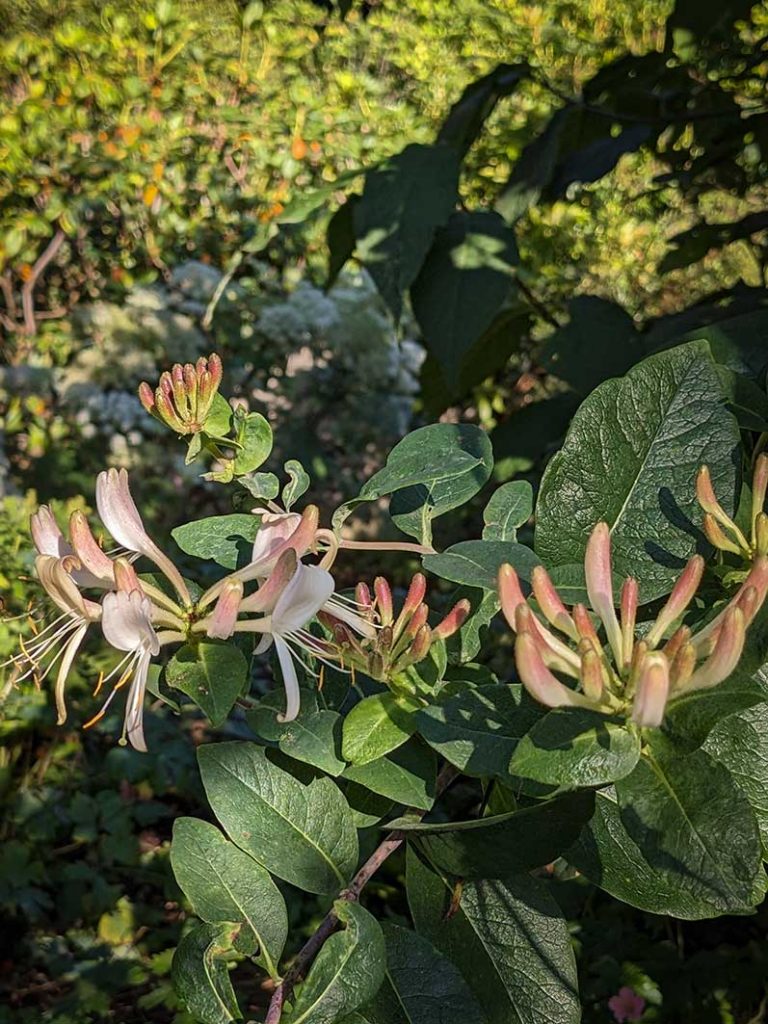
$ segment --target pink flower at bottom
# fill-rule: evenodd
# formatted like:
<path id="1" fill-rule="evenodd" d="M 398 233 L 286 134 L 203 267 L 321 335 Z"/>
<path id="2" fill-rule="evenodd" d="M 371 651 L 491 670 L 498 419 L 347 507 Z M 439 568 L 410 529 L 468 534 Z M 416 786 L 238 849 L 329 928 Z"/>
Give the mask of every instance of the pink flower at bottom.
<path id="1" fill-rule="evenodd" d="M 627 1022 L 640 1021 L 645 1008 L 645 1000 L 634 992 L 632 988 L 624 985 L 617 994 L 608 999 L 608 1006 L 618 1024 L 623 1024 Z"/>

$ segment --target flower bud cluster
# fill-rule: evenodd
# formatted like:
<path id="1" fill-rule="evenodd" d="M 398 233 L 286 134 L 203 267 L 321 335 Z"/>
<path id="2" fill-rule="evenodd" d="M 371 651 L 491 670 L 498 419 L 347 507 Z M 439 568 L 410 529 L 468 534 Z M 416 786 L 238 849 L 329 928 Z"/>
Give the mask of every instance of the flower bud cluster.
<path id="1" fill-rule="evenodd" d="M 426 579 L 420 572 L 413 576 L 400 612 L 395 615 L 392 591 L 389 583 L 383 576 L 375 579 L 372 594 L 366 583 L 359 583 L 355 592 L 356 613 L 376 627 L 374 636 L 367 638 L 356 636 L 347 624 L 330 614 L 322 613 L 320 619 L 331 632 L 336 655 L 345 666 L 358 669 L 372 678 L 387 683 L 398 680 L 407 670 L 425 659 L 436 642 L 447 639 L 459 629 L 469 614 L 470 606 L 466 600 L 459 601 L 435 627 L 428 625 L 429 608 L 424 601 L 426 590 Z"/>
<path id="2" fill-rule="evenodd" d="M 736 667 L 744 648 L 746 632 L 768 594 L 768 556 L 758 555 L 741 587 L 724 609 L 696 634 L 680 622 L 699 588 L 705 564 L 698 554 L 688 562 L 655 620 L 641 631 L 635 630 L 640 595 L 637 581 L 627 577 L 622 587 L 617 615 L 612 582 L 610 529 L 606 523 L 599 523 L 593 530 L 586 549 L 585 564 L 586 585 L 592 614 L 583 603 L 567 609 L 545 569 L 539 565 L 532 571 L 532 593 L 545 624 L 528 605 L 515 570 L 507 564 L 499 572 L 499 591 L 503 613 L 516 634 L 515 657 L 519 677 L 534 699 L 549 707 L 573 706 L 588 707 L 607 714 L 627 714 L 640 727 L 660 727 L 669 700 L 686 693 L 715 686 L 729 677 Z M 570 677 L 575 686 L 567 686 L 558 676 Z M 602 627 L 605 643 L 597 630 Z"/>
<path id="3" fill-rule="evenodd" d="M 757 457 L 753 473 L 749 531 L 749 538 L 725 511 L 716 496 L 708 467 L 703 465 L 697 474 L 696 487 L 697 499 L 704 512 L 703 530 L 712 545 L 721 551 L 740 556 L 749 561 L 768 554 L 768 516 L 764 510 L 768 480 L 768 455 L 763 453 Z"/>
<path id="4" fill-rule="evenodd" d="M 175 364 L 170 371 L 163 372 L 155 389 L 145 382 L 140 383 L 138 394 L 141 402 L 147 411 L 180 435 L 196 434 L 202 431 L 221 383 L 223 371 L 221 360 L 215 353 L 206 358 L 201 356 L 195 364 Z"/>

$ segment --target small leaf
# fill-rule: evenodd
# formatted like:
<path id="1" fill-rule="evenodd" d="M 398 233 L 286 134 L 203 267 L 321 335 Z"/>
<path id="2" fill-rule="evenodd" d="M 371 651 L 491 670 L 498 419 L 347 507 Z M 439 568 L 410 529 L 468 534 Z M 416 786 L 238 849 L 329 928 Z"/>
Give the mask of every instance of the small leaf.
<path id="1" fill-rule="evenodd" d="M 268 457 L 271 452 L 273 443 L 272 430 L 267 420 L 260 413 L 247 413 L 239 424 L 237 438 L 241 448 L 236 451 L 233 462 L 234 473 L 239 476 L 250 473 L 259 468 Z"/>
<path id="2" fill-rule="evenodd" d="M 412 711 L 389 691 L 365 697 L 353 707 L 343 722 L 342 757 L 355 765 L 364 765 L 381 757 L 403 744 L 416 729 L 416 720 Z"/>
<path id="3" fill-rule="evenodd" d="M 208 923 L 239 922 L 242 926 L 234 941 L 235 949 L 250 956 L 258 948 L 258 960 L 272 977 L 277 977 L 277 967 L 288 933 L 287 912 L 283 898 L 267 871 L 259 864 L 223 837 L 216 827 L 199 819 L 181 817 L 174 822 L 171 861 L 176 880 L 192 905 L 195 914 Z"/>
<path id="4" fill-rule="evenodd" d="M 513 753 L 509 767 L 512 774 L 547 784 L 572 788 L 603 785 L 624 777 L 634 769 L 640 755 L 640 740 L 638 731 L 628 729 L 625 722 L 585 708 L 563 708 L 550 711 L 523 737 Z"/>
<path id="5" fill-rule="evenodd" d="M 259 702 L 257 707 L 249 710 L 246 717 L 251 728 L 266 740 L 278 743 L 280 750 L 288 756 L 312 765 L 332 776 L 338 776 L 344 771 L 345 761 L 340 758 L 342 726 L 341 716 L 335 711 L 318 709 L 315 691 L 302 689 L 299 715 L 291 722 L 280 722 L 277 716 L 284 709 L 284 696 L 280 693 L 269 694 Z"/>
<path id="6" fill-rule="evenodd" d="M 175 652 L 165 669 L 165 678 L 168 685 L 186 694 L 203 710 L 214 727 L 220 727 L 227 718 L 238 696 L 242 694 L 248 679 L 248 663 L 243 653 L 232 644 L 207 641 L 191 645 L 185 645 Z"/>
<path id="7" fill-rule="evenodd" d="M 182 551 L 197 558 L 211 559 L 224 568 L 232 570 L 247 563 L 250 559 L 253 545 L 260 523 L 260 517 L 249 514 L 229 514 L 231 515 L 213 516 L 191 522 L 172 530 L 171 535 Z"/>
<path id="8" fill-rule="evenodd" d="M 173 956 L 172 977 L 177 994 L 195 1020 L 203 1024 L 225 1024 L 242 1018 L 231 983 L 223 954 L 230 949 L 229 935 L 233 930 L 232 926 L 217 926 L 209 924 L 199 924 L 182 938 Z"/>
<path id="9" fill-rule="evenodd" d="M 280 486 L 278 478 L 275 474 L 255 472 L 255 473 L 242 476 L 238 478 L 238 484 L 247 490 L 250 495 L 256 499 L 271 501 L 276 498 L 280 490 Z"/>
<path id="10" fill-rule="evenodd" d="M 209 412 L 203 425 L 205 434 L 213 438 L 222 439 L 226 437 L 230 430 L 233 416 L 233 410 L 221 394 L 217 393 L 213 398 Z"/>
<path id="11" fill-rule="evenodd" d="M 434 752 L 418 740 L 412 739 L 387 755 L 362 765 L 350 765 L 344 772 L 344 777 L 379 794 L 404 805 L 422 810 L 430 810 L 434 803 L 437 768 Z"/>
<path id="12" fill-rule="evenodd" d="M 334 904 L 334 909 L 344 928 L 327 939 L 311 967 L 306 980 L 299 990 L 291 1011 L 286 1017 L 286 1024 L 335 1024 L 371 999 L 383 981 L 386 959 L 384 939 L 380 926 L 373 916 L 357 904 L 340 900 Z"/>
<path id="13" fill-rule="evenodd" d="M 517 528 L 525 524 L 533 514 L 533 493 L 531 485 L 526 481 L 514 481 L 503 485 L 495 491 L 483 512 L 483 541 L 495 541 L 516 542 Z"/>
<path id="14" fill-rule="evenodd" d="M 310 892 L 319 893 L 335 892 L 345 885 L 356 866 L 358 854 L 357 838 L 350 810 L 341 792 L 330 778 L 318 778 L 306 786 L 268 759 L 264 750 L 252 743 L 228 742 L 200 747 L 198 757 L 203 783 L 212 809 L 232 840 L 276 876 Z"/>
<path id="15" fill-rule="evenodd" d="M 528 580 L 534 567 L 540 563 L 538 557 L 526 546 L 509 541 L 495 540 L 470 540 L 457 543 L 441 553 L 423 556 L 423 565 L 429 572 L 460 585 L 496 591 L 499 567 L 506 563 L 510 563 L 524 580 Z"/>
<path id="16" fill-rule="evenodd" d="M 306 493 L 310 485 L 310 479 L 299 460 L 288 460 L 283 467 L 289 478 L 289 483 L 284 486 L 282 493 L 282 505 L 287 511 L 302 496 Z"/>

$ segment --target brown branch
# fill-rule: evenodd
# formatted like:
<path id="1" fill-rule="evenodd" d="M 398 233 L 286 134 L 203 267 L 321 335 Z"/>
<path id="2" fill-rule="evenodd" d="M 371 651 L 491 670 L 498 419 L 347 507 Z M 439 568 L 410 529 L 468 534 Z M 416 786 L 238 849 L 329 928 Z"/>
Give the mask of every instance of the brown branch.
<path id="1" fill-rule="evenodd" d="M 65 233 L 61 228 L 57 228 L 56 232 L 43 252 L 33 266 L 29 278 L 25 281 L 21 292 L 24 333 L 32 336 L 36 330 L 36 319 L 33 292 L 38 280 L 51 262 L 56 256 L 66 238 Z"/>
<path id="2" fill-rule="evenodd" d="M 316 931 L 301 949 L 272 996 L 264 1024 L 279 1024 L 285 1002 L 289 1000 L 295 986 L 303 978 L 327 939 L 336 931 L 340 920 L 332 909 L 323 920 Z M 406 832 L 395 830 L 374 852 L 357 873 L 348 887 L 340 893 L 338 898 L 350 902 L 357 902 L 365 886 L 383 864 L 405 841 Z M 438 797 L 455 779 L 459 773 L 452 765 L 445 765 L 438 778 L 435 792 Z"/>

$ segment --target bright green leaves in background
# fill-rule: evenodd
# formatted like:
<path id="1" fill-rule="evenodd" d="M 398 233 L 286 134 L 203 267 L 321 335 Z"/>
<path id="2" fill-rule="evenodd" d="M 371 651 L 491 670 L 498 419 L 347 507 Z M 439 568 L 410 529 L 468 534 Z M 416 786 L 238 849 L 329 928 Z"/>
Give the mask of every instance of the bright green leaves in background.
<path id="1" fill-rule="evenodd" d="M 611 528 L 615 571 L 638 579 L 643 602 L 669 592 L 685 560 L 694 554 L 702 538 L 699 532 L 702 514 L 695 497 L 695 475 L 701 464 L 708 464 L 716 491 L 725 509 L 733 513 L 738 479 L 736 454 L 740 443 L 738 424 L 728 411 L 717 371 L 706 343 L 693 342 L 645 359 L 620 380 L 609 380 L 597 387 L 578 410 L 561 451 L 553 457 L 544 475 L 537 505 L 536 552 L 548 566 L 582 562 L 589 532 L 598 521 L 607 521 Z"/>
<path id="2" fill-rule="evenodd" d="M 203 747 L 199 752 L 200 769 L 207 797 L 216 816 L 233 842 L 275 875 L 309 892 L 328 893 L 339 891 L 350 878 L 357 862 L 358 850 L 357 837 L 350 808 L 336 784 L 325 776 L 305 785 L 270 761 L 266 752 L 252 743 L 227 742 Z"/>

